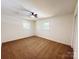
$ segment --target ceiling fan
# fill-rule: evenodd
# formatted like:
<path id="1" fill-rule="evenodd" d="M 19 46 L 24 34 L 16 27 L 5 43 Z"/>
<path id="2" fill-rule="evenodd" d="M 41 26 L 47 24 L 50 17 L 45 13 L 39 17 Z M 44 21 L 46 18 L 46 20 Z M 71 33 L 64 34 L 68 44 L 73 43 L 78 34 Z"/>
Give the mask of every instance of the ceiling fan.
<path id="1" fill-rule="evenodd" d="M 37 14 L 36 14 L 33 12 L 31 12 L 34 17 L 37 18 Z"/>
<path id="2" fill-rule="evenodd" d="M 30 13 L 28 15 L 31 17 L 32 16 L 36 18 L 38 18 L 38 14 L 35 13 L 24 8 L 20 10 L 25 11 L 25 13 Z"/>

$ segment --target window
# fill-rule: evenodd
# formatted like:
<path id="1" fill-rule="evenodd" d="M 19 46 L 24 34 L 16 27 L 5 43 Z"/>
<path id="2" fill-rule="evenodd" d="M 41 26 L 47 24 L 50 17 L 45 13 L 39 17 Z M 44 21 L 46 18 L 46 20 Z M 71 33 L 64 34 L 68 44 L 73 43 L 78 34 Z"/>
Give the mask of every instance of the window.
<path id="1" fill-rule="evenodd" d="M 42 27 L 44 30 L 49 30 L 49 22 L 43 22 Z"/>
<path id="2" fill-rule="evenodd" d="M 31 25 L 29 22 L 23 22 L 23 28 L 28 29 L 30 29 Z"/>

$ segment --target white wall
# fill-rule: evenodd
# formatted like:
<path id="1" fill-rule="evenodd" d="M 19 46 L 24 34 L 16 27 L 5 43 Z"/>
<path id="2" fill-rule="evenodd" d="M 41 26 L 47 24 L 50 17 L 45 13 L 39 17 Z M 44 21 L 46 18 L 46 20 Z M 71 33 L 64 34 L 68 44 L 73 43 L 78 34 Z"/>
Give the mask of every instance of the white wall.
<path id="1" fill-rule="evenodd" d="M 73 33 L 74 31 L 73 39 L 74 37 L 72 44 L 72 45 L 74 52 L 74 59 L 78 59 L 78 6 L 77 4 L 75 9 L 74 16 L 74 30 Z"/>
<path id="2" fill-rule="evenodd" d="M 73 20 L 75 20 L 75 24 L 74 35 L 73 45 L 74 55 L 74 59 L 78 59 L 78 27 L 77 29 L 78 25 L 77 27 L 78 23 L 77 25 L 78 20 L 78 16 L 75 16 L 77 17 Z"/>
<path id="3" fill-rule="evenodd" d="M 65 44 L 70 45 L 71 45 L 72 41 L 72 37 L 73 33 L 72 34 L 73 24 L 73 14 L 69 14 L 69 15 L 58 16 L 46 19 L 42 19 L 37 21 L 36 24 L 36 35 L 41 36 L 39 37 L 47 38 L 53 41 L 54 41 Z M 47 30 L 42 29 L 45 27 L 42 27 L 42 26 L 44 22 L 49 22 L 49 29 Z"/>
<path id="4" fill-rule="evenodd" d="M 23 38 L 31 36 L 34 34 L 33 21 L 21 19 L 16 17 L 10 16 L 6 15 L 8 16 L 2 14 L 1 18 L 2 16 L 1 23 L 1 28 L 2 26 L 1 31 L 1 36 L 2 34 L 1 39 L 1 41 L 4 42 L 15 40 L 21 38 Z M 23 24 L 26 24 L 24 23 L 29 23 L 29 25 L 25 26 L 27 25 L 23 26 Z M 29 27 L 28 26 L 30 26 L 30 30 Z M 27 30 L 27 28 L 28 28 L 28 29 Z"/>
<path id="5" fill-rule="evenodd" d="M 50 39 L 51 40 L 65 44 L 70 45 L 71 45 L 72 39 L 72 34 L 73 22 L 73 18 L 72 20 L 73 16 L 72 14 L 69 15 L 59 16 L 46 19 L 41 19 L 36 21 L 26 20 L 19 18 L 11 16 L 2 15 L 1 18 L 2 16 L 1 27 L 2 27 L 1 30 L 2 34 L 1 32 L 2 36 L 1 35 L 2 39 L 1 37 L 2 42 L 5 42 L 15 40 L 21 38 L 23 38 L 34 35 L 35 33 L 38 37 L 39 36 Z M 46 29 L 46 31 L 42 25 L 42 24 L 46 22 L 49 22 L 49 29 Z M 23 27 L 23 23 L 29 23 L 31 25 L 30 29 L 28 29 Z M 36 30 L 35 28 L 36 25 Z"/>

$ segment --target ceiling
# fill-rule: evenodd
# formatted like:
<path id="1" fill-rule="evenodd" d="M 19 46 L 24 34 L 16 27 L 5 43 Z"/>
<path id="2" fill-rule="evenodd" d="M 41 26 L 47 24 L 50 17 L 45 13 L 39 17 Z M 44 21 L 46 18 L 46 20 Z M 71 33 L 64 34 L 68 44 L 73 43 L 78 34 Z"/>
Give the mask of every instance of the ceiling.
<path id="1" fill-rule="evenodd" d="M 24 10 L 28 10 L 33 12 L 37 14 L 38 14 L 38 18 L 44 18 L 54 16 L 62 15 L 66 14 L 73 13 L 75 8 L 76 2 L 76 0 L 1 0 L 1 9 L 2 15 L 6 15 L 10 16 L 19 17 L 26 19 L 34 19 L 32 20 L 36 19 L 33 17 L 29 17 L 30 14 Z"/>

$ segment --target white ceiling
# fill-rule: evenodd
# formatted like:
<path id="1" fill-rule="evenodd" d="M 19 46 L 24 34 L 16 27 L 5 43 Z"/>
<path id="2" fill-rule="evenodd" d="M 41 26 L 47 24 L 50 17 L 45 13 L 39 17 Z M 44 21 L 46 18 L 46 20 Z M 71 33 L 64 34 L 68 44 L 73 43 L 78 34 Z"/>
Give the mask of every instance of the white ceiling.
<path id="1" fill-rule="evenodd" d="M 35 19 L 35 18 L 27 16 L 28 13 L 24 11 L 24 9 L 37 13 L 39 18 L 42 18 L 54 16 L 66 14 L 73 13 L 75 8 L 76 2 L 76 0 L 2 0 L 1 2 L 1 6 L 2 12 L 1 10 L 2 14 L 3 15 L 14 16 L 23 18 L 28 19 Z"/>

